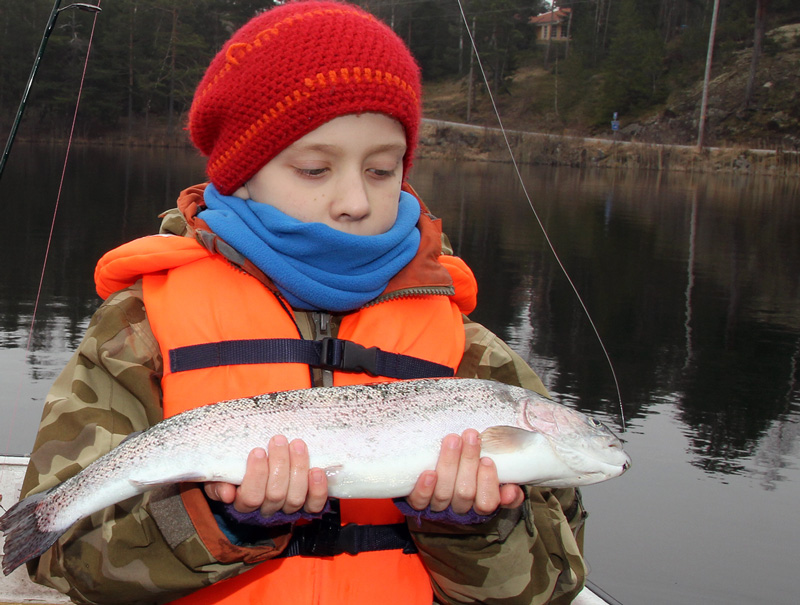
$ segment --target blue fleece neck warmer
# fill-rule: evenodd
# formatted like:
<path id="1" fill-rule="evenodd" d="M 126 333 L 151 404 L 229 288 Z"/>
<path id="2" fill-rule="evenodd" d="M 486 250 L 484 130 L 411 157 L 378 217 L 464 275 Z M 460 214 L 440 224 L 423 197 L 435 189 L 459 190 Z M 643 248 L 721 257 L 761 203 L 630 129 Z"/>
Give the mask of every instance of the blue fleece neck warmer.
<path id="1" fill-rule="evenodd" d="M 341 312 L 359 308 L 379 295 L 386 287 L 390 279 L 411 261 L 419 248 L 420 234 L 416 227 L 420 214 L 420 206 L 412 195 L 401 191 L 397 221 L 386 233 L 372 236 L 361 236 L 344 233 L 321 223 L 304 223 L 287 215 L 270 205 L 219 194 L 213 184 L 208 184 L 204 195 L 207 208 L 198 214 L 216 234 L 270 277 L 290 304 L 295 308 Z"/>

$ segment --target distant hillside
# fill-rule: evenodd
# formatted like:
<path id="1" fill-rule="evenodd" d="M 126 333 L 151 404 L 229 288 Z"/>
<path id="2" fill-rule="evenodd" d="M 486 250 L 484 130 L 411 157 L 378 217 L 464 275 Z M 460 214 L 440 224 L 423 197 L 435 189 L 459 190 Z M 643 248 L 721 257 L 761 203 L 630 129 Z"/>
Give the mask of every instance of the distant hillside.
<path id="1" fill-rule="evenodd" d="M 706 145 L 793 150 L 800 150 L 800 23 L 780 27 L 768 32 L 764 52 L 760 61 L 754 101 L 750 110 L 742 111 L 740 105 L 744 93 L 753 49 L 737 51 L 715 59 L 709 91 L 709 103 Z M 533 61 L 517 69 L 507 93 L 495 96 L 505 128 L 538 132 L 592 136 L 612 136 L 610 122 L 598 125 L 594 114 L 590 95 L 567 112 L 558 106 L 558 98 L 568 98 L 564 76 L 559 77 L 556 67 L 546 70 Z M 696 144 L 702 91 L 702 73 L 682 87 L 673 89 L 665 103 L 639 115 L 620 115 L 619 139 L 653 143 Z M 461 122 L 465 121 L 467 107 L 466 80 L 450 80 L 426 85 L 424 101 L 426 117 Z M 474 124 L 497 126 L 497 121 L 486 93 L 478 91 L 472 112 Z"/>

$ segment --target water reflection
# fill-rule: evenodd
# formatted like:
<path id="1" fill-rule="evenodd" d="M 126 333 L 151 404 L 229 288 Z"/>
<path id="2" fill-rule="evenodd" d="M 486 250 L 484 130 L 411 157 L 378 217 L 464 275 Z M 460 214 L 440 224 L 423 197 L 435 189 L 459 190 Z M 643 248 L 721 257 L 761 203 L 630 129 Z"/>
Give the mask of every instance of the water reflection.
<path id="1" fill-rule="evenodd" d="M 797 416 L 800 411 L 800 405 L 795 401 L 788 410 L 773 421 L 760 440 L 753 456 L 754 474 L 760 478 L 760 485 L 766 490 L 771 491 L 776 489 L 778 483 L 787 479 L 786 469 L 797 467 L 798 451 L 798 443 L 800 443 L 800 424 L 797 420 Z"/>
<path id="2" fill-rule="evenodd" d="M 660 395 L 669 394 L 691 445 L 692 463 L 710 473 L 744 473 L 755 457 L 767 484 L 775 485 L 797 441 L 797 362 L 800 316 L 797 304 L 800 269 L 800 199 L 797 181 L 671 174 L 524 168 L 525 183 L 537 213 L 603 337 L 619 377 L 627 418 L 643 417 Z M 117 244 L 155 229 L 157 213 L 171 206 L 179 189 L 202 179 L 202 164 L 192 151 L 76 148 L 69 162 L 34 328 L 27 342 L 63 158 L 60 148 L 18 145 L 0 188 L 9 226 L 3 245 L 6 261 L 0 269 L 0 348 L 23 353 L 24 369 L 39 398 L 83 333 L 88 318 L 98 303 L 92 287 L 92 266 L 101 253 Z M 411 181 L 443 222 L 457 253 L 467 259 L 479 279 L 481 304 L 473 317 L 494 329 L 537 368 L 553 392 L 619 426 L 618 397 L 600 345 L 546 241 L 510 166 L 419 161 Z"/>
<path id="3" fill-rule="evenodd" d="M 676 174 L 588 172 L 532 169 L 525 172 L 531 196 L 558 253 L 582 295 L 610 351 L 621 382 L 626 413 L 632 419 L 646 413 L 656 394 L 668 392 L 689 437 L 693 464 L 711 473 L 744 473 L 771 433 L 782 434 L 781 451 L 793 452 L 794 432 L 774 427 L 797 421 L 796 344 L 800 327 L 800 312 L 797 305 L 800 270 L 798 182 L 731 177 L 711 178 Z M 498 331 L 543 374 L 551 389 L 614 421 L 617 406 L 610 375 L 589 325 L 545 243 L 510 171 L 494 166 L 465 166 L 463 175 L 450 165 L 440 165 L 417 175 L 415 183 L 448 225 L 458 225 L 458 247 L 479 275 L 482 305 L 475 316 Z M 458 204 L 432 197 L 448 182 L 456 183 Z M 771 459 L 759 452 L 759 460 Z"/>

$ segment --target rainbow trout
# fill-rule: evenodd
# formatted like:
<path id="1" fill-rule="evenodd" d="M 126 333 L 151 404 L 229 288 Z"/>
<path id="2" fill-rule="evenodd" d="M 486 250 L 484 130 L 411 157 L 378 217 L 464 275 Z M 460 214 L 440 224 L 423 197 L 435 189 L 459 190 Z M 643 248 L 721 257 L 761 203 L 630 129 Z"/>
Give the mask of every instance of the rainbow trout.
<path id="1" fill-rule="evenodd" d="M 173 416 L 128 439 L 76 475 L 50 490 L 23 499 L 0 518 L 0 528 L 5 534 L 3 570 L 6 575 L 26 561 L 42 554 L 75 522 L 99 510 L 165 483 L 219 481 L 241 484 L 248 454 L 254 447 L 265 447 L 272 435 L 283 434 L 289 439 L 302 438 L 307 444 L 312 467 L 324 468 L 331 498 L 389 498 L 409 495 L 422 471 L 435 468 L 443 436 L 472 428 L 481 432 L 481 453 L 494 459 L 501 482 L 556 487 L 588 485 L 621 475 L 631 465 L 619 439 L 601 423 L 523 388 L 478 379 L 428 379 L 364 385 L 294 390 L 211 404 Z"/>

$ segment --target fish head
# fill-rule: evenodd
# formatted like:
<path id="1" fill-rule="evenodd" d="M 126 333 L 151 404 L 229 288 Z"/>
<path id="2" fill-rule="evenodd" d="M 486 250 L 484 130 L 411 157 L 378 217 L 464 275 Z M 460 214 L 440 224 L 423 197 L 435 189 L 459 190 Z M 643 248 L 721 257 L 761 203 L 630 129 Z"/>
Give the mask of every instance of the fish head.
<path id="1" fill-rule="evenodd" d="M 622 441 L 603 423 L 585 414 L 540 397 L 532 397 L 522 402 L 522 410 L 521 426 L 544 436 L 559 459 L 574 472 L 576 479 L 570 482 L 573 486 L 597 483 L 623 474 L 631 465 L 631 459 L 624 450 Z M 544 483 L 545 486 L 558 487 L 561 485 Z"/>

